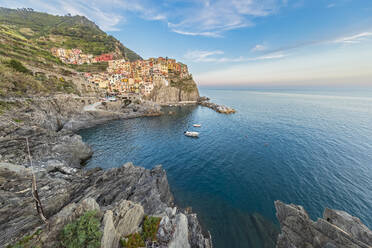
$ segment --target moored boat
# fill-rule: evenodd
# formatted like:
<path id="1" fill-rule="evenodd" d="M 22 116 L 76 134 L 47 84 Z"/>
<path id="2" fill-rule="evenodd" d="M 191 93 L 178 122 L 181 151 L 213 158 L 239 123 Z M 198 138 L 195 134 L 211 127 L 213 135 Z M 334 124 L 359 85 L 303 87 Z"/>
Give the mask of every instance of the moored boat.
<path id="1" fill-rule="evenodd" d="M 199 133 L 198 132 L 186 131 L 184 132 L 185 136 L 192 137 L 198 137 L 199 135 Z"/>

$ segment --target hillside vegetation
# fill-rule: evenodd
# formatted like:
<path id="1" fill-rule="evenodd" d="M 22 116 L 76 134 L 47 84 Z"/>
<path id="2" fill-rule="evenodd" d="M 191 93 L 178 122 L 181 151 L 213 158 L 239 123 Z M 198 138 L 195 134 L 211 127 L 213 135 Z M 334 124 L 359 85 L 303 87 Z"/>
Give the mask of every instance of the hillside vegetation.
<path id="1" fill-rule="evenodd" d="M 47 95 L 58 93 L 79 93 L 71 79 L 71 75 L 80 76 L 75 72 L 98 72 L 105 71 L 107 67 L 107 62 L 93 64 L 75 65 L 67 65 L 62 63 L 59 58 L 54 57 L 49 50 L 53 47 L 72 48 L 78 48 L 87 54 L 99 55 L 103 53 L 113 53 L 117 59 L 124 58 L 133 61 L 141 58 L 140 56 L 124 46 L 117 40 L 113 37 L 100 30 L 98 26 L 84 17 L 80 16 L 56 16 L 44 13 L 36 12 L 30 9 L 20 9 L 16 10 L 12 9 L 0 8 L 0 96 L 23 96 L 39 94 Z M 67 75 L 70 79 L 65 79 Z"/>
<path id="2" fill-rule="evenodd" d="M 102 31 L 95 23 L 82 16 L 56 16 L 44 13 L 36 12 L 31 9 L 12 9 L 0 8 L 0 24 L 12 29 L 12 33 L 22 39 L 22 37 L 40 47 L 48 50 L 53 47 L 74 48 L 82 49 L 84 53 L 98 55 L 105 53 L 115 53 L 118 58 L 125 58 L 132 61 L 142 59 L 139 55 L 122 45 L 118 40 Z"/>

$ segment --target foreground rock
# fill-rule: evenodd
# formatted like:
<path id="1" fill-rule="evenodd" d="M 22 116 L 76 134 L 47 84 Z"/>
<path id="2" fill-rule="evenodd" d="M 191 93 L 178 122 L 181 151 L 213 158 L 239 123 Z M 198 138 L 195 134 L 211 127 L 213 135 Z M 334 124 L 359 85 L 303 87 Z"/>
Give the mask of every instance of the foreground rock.
<path id="1" fill-rule="evenodd" d="M 31 176 L 31 171 L 23 166 L 4 164 L 0 167 L 0 203 L 1 207 L 0 214 L 0 247 L 14 242 L 25 235 L 32 233 L 39 228 L 43 230 L 40 239 L 43 247 L 54 247 L 58 241 L 58 236 L 64 225 L 79 217 L 86 211 L 95 209 L 100 212 L 103 235 L 101 243 L 103 247 L 115 247 L 121 238 L 138 231 L 144 215 L 159 216 L 164 224 L 157 235 L 160 247 L 211 247 L 211 240 L 209 234 L 204 235 L 195 214 L 186 213 L 174 207 L 173 197 L 170 191 L 165 171 L 159 166 L 149 170 L 128 163 L 123 166 L 105 171 L 100 169 L 88 170 L 79 170 L 74 174 L 65 174 L 59 171 L 48 171 L 42 168 L 33 168 L 36 172 L 40 198 L 50 225 L 49 230 L 40 219 L 35 210 L 30 188 Z M 187 219 L 193 219 L 190 224 Z"/>
<path id="2" fill-rule="evenodd" d="M 71 131 L 113 119 L 155 115 L 160 113 L 159 105 L 149 102 L 136 103 L 110 102 L 103 104 L 95 104 L 99 99 L 92 97 L 79 97 L 68 95 L 61 95 L 48 98 L 6 99 L 6 106 L 10 106 L 8 111 L 0 116 L 0 247 L 12 244 L 26 235 L 33 234 L 38 230 L 37 238 L 30 240 L 32 246 L 57 247 L 59 234 L 65 225 L 78 218 L 86 211 L 95 210 L 99 212 L 103 236 L 101 242 L 102 247 L 117 247 L 120 239 L 134 232 L 140 231 L 145 216 L 157 216 L 162 219 L 167 216 L 172 224 L 166 233 L 158 233 L 157 238 L 159 247 L 167 247 L 170 243 L 186 245 L 188 247 L 211 247 L 210 233 L 203 233 L 196 216 L 185 228 L 185 221 L 192 213 L 184 213 L 175 207 L 172 195 L 170 191 L 165 171 L 160 166 L 147 170 L 129 163 L 119 168 L 115 168 L 105 171 L 101 169 L 83 170 L 81 164 L 92 155 L 92 149 L 80 139 L 82 138 Z M 37 213 L 31 191 L 32 171 L 36 174 L 38 191 L 45 215 L 49 223 L 48 228 Z M 28 154 L 28 147 L 32 158 L 32 169 Z M 170 207 L 174 213 L 171 217 L 168 213 Z M 83 108 L 93 104 L 93 108 Z M 185 218 L 177 219 L 178 214 Z"/>
<path id="3" fill-rule="evenodd" d="M 202 106 L 210 108 L 214 110 L 219 113 L 226 114 L 231 114 L 236 113 L 236 109 L 235 111 L 234 109 L 223 105 L 220 105 L 210 102 L 209 99 L 210 98 L 202 97 L 200 98 L 199 98 L 197 103 Z"/>
<path id="4" fill-rule="evenodd" d="M 316 222 L 312 221 L 302 206 L 298 206 L 293 204 L 288 205 L 276 200 L 275 205 L 277 213 L 277 217 L 281 226 L 281 232 L 278 238 L 277 244 L 277 248 L 298 248 L 302 247 L 311 248 L 337 248 L 341 247 L 346 248 L 372 248 L 372 233 L 358 218 L 354 217 L 343 211 L 327 209 L 324 211 L 323 218 L 318 219 Z"/>

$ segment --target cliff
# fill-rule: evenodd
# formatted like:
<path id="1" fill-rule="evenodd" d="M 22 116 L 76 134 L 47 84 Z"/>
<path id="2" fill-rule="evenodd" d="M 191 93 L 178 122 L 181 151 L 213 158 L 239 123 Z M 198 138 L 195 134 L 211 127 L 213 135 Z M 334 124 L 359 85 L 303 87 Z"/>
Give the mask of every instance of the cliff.
<path id="1" fill-rule="evenodd" d="M 197 86 L 195 82 L 191 76 L 186 78 L 170 77 L 169 81 L 169 85 L 157 85 L 153 90 L 148 98 L 150 100 L 160 104 L 172 104 L 180 102 L 196 102 L 199 98 L 199 92 Z"/>
<path id="2" fill-rule="evenodd" d="M 328 209 L 324 209 L 323 218 L 319 218 L 316 222 L 312 221 L 303 207 L 292 204 L 288 205 L 276 200 L 275 205 L 277 211 L 277 215 L 281 228 L 281 232 L 278 237 L 276 248 L 298 248 L 302 247 L 311 248 L 368 248 L 372 248 L 372 233 L 358 218 L 354 217 L 343 211 Z"/>
<path id="3" fill-rule="evenodd" d="M 82 141 L 80 137 L 69 130 L 84 127 L 112 119 L 151 115 L 160 110 L 154 103 L 132 104 L 127 105 L 123 102 L 115 102 L 104 105 L 94 104 L 97 99 L 85 97 L 75 97 L 67 95 L 61 95 L 50 98 L 33 98 L 1 100 L 0 105 L 5 106 L 0 117 L 0 217 L 0 247 L 19 242 L 26 247 L 57 247 L 62 241 L 61 234 L 65 227 L 94 210 L 97 216 L 97 223 L 102 235 L 98 235 L 102 247 L 119 247 L 119 241 L 137 233 L 146 228 L 148 218 L 159 221 L 155 231 L 156 240 L 143 240 L 149 247 L 156 244 L 160 247 L 212 247 L 209 233 L 203 233 L 196 215 L 178 208 L 174 205 L 173 197 L 170 191 L 165 171 L 159 165 L 149 170 L 128 163 L 119 168 L 104 171 L 100 169 L 85 170 L 81 164 L 92 155 L 92 150 Z M 48 225 L 41 220 L 36 210 L 31 188 L 32 170 L 36 175 L 38 193 Z M 33 165 L 32 169 L 28 155 L 27 141 L 28 142 Z"/>

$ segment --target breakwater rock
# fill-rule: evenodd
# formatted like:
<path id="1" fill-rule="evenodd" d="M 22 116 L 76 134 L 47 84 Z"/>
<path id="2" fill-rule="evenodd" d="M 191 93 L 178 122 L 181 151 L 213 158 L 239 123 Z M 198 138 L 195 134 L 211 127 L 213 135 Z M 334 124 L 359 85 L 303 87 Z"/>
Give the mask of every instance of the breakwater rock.
<path id="1" fill-rule="evenodd" d="M 232 108 L 222 105 L 220 105 L 213 103 L 209 101 L 210 99 L 206 97 L 200 97 L 197 102 L 199 105 L 210 108 L 214 110 L 219 113 L 226 114 L 231 114 L 236 113 L 236 110 Z"/>
<path id="2" fill-rule="evenodd" d="M 311 248 L 337 248 L 341 247 L 346 248 L 372 248 L 372 231 L 367 228 L 358 218 L 354 217 L 343 211 L 328 209 L 324 209 L 323 218 L 319 218 L 316 222 L 312 221 L 303 207 L 292 204 L 288 205 L 276 200 L 275 205 L 277 213 L 277 217 L 280 223 L 281 228 L 281 232 L 278 237 L 277 244 L 277 248 L 298 248 L 302 247 Z"/>

